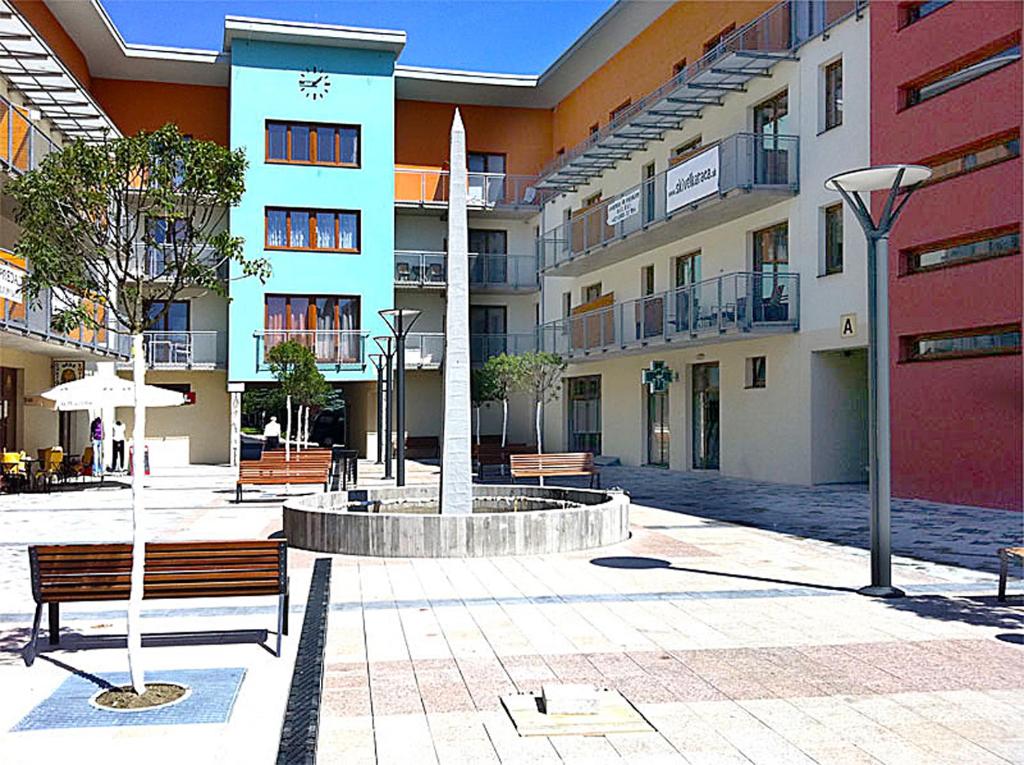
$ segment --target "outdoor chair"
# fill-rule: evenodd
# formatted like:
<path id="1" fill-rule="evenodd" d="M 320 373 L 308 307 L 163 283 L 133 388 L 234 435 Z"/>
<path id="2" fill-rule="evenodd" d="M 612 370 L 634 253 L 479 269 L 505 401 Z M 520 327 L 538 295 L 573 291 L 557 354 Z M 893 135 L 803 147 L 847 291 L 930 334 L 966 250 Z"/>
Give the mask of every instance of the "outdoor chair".
<path id="1" fill-rule="evenodd" d="M 5 487 L 12 491 L 19 491 L 23 490 L 28 482 L 29 478 L 24 460 L 25 452 L 3 452 L 1 465 L 3 480 Z"/>
<path id="2" fill-rule="evenodd" d="M 54 479 L 59 479 L 63 480 L 65 476 L 63 468 L 64 454 L 62 447 L 57 446 L 38 450 L 39 462 L 40 462 L 37 474 L 37 480 L 47 487 L 47 491 L 51 487 Z"/>

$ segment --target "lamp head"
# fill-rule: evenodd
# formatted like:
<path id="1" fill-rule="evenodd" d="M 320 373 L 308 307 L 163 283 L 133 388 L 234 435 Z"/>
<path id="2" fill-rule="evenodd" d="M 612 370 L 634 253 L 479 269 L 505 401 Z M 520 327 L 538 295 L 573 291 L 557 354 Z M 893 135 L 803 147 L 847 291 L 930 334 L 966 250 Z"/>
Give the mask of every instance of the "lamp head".
<path id="1" fill-rule="evenodd" d="M 931 169 L 922 165 L 900 164 L 890 164 L 845 171 L 827 179 L 824 184 L 825 188 L 832 191 L 862 192 L 883 191 L 890 191 L 899 178 L 899 188 L 917 185 L 929 179 L 933 174 Z"/>
<path id="2" fill-rule="evenodd" d="M 379 315 L 383 318 L 396 337 L 404 336 L 411 328 L 417 318 L 421 315 L 422 311 L 416 309 L 402 308 L 394 308 L 378 311 Z"/>

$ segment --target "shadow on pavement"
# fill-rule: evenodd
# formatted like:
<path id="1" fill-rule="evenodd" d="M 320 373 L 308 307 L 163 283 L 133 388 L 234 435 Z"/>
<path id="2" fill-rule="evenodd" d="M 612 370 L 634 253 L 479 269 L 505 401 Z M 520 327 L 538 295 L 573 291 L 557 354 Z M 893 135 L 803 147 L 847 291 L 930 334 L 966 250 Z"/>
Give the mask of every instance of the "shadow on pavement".
<path id="1" fill-rule="evenodd" d="M 886 606 L 897 610 L 911 612 L 923 618 L 957 622 L 980 626 L 1012 630 L 1024 627 L 1024 613 L 1020 610 L 1021 597 L 1012 597 L 1005 602 L 1000 603 L 995 596 L 971 596 L 917 595 L 900 598 L 878 599 Z"/>

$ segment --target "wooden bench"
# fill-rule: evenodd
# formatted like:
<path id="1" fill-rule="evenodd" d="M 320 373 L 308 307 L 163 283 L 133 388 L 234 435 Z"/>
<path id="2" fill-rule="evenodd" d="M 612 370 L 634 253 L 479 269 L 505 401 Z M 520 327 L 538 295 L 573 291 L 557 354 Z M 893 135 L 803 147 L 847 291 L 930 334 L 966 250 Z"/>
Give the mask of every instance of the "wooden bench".
<path id="1" fill-rule="evenodd" d="M 146 543 L 143 599 L 168 599 L 259 596 L 278 596 L 276 656 L 281 656 L 282 636 L 288 633 L 289 583 L 287 573 L 287 541 L 275 540 L 174 542 Z M 131 543 L 110 544 L 37 545 L 29 547 L 32 592 L 36 605 L 30 641 L 26 651 L 27 664 L 32 664 L 44 603 L 49 607 L 49 644 L 59 645 L 59 607 L 61 603 L 129 600 L 132 559 Z"/>
<path id="2" fill-rule="evenodd" d="M 484 441 L 479 444 L 472 444 L 472 457 L 478 468 L 478 475 L 482 478 L 486 467 L 498 466 L 504 468 L 511 454 L 527 453 L 536 452 L 536 447 L 523 444 L 507 444 L 501 447 L 500 442 Z"/>
<path id="3" fill-rule="evenodd" d="M 513 482 L 517 478 L 589 475 L 591 488 L 600 487 L 600 471 L 593 463 L 593 454 L 587 452 L 577 453 L 514 454 L 509 457 Z"/>
<path id="4" fill-rule="evenodd" d="M 316 484 L 323 485 L 325 491 L 329 490 L 330 473 L 332 464 L 331 449 L 312 449 L 301 452 L 293 452 L 290 459 L 286 460 L 283 452 L 275 451 L 265 452 L 260 460 L 240 461 L 239 474 L 236 484 L 236 502 L 242 502 L 242 485 L 265 485 Z"/>
<path id="5" fill-rule="evenodd" d="M 1019 560 L 1024 560 L 1024 547 L 1008 547 L 997 550 L 1000 558 L 1000 566 L 997 601 L 1002 602 L 1006 601 L 1006 593 L 1009 565 L 1011 559 L 1015 558 Z"/>

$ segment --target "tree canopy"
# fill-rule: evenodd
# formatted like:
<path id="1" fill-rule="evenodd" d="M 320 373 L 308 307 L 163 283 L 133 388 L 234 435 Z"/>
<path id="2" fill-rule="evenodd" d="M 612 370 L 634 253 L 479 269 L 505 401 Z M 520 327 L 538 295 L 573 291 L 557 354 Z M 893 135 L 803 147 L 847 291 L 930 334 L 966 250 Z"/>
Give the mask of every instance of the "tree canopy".
<path id="1" fill-rule="evenodd" d="M 292 399 L 297 404 L 303 406 L 324 406 L 331 398 L 333 389 L 317 366 L 314 354 L 309 348 L 295 340 L 288 340 L 274 346 L 267 352 L 267 359 L 270 370 L 280 385 L 281 394 Z"/>

